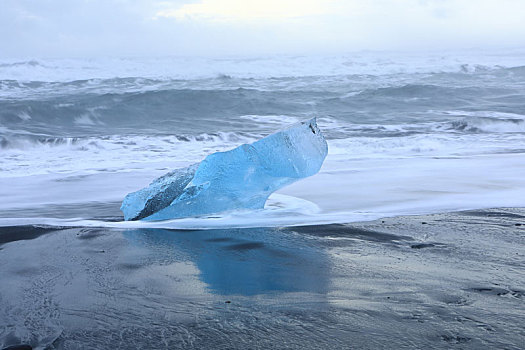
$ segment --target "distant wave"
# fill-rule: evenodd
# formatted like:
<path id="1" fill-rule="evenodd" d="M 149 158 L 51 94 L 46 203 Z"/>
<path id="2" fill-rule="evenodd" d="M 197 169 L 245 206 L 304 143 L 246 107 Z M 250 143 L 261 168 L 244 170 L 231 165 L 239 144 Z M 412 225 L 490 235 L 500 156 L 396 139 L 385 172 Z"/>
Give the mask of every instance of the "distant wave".
<path id="1" fill-rule="evenodd" d="M 231 88 L 211 89 L 179 88 L 151 86 L 151 90 L 137 91 L 108 92 L 92 79 L 88 82 L 71 82 L 73 91 L 77 88 L 75 84 L 86 86 L 93 84 L 92 90 L 80 90 L 70 95 L 56 95 L 52 93 L 39 93 L 27 88 L 32 93 L 23 98 L 0 98 L 0 124 L 10 128 L 73 136 L 76 132 L 101 134 L 140 132 L 190 134 L 210 132 L 211 130 L 232 131 L 259 130 L 262 124 L 270 131 L 278 124 L 286 124 L 284 115 L 296 120 L 305 119 L 312 116 L 330 117 L 355 124 L 388 124 L 386 117 L 393 112 L 402 110 L 406 113 L 434 110 L 462 110 L 496 107 L 525 112 L 525 101 L 518 86 L 506 86 L 496 82 L 491 86 L 481 86 L 442 82 L 438 84 L 407 84 L 369 88 L 350 93 L 347 87 L 333 87 L 330 82 L 323 82 L 325 89 L 308 90 L 306 86 L 299 90 L 264 90 L 256 88 Z M 412 124 L 415 120 L 402 117 L 396 117 L 396 123 Z M 136 79 L 118 79 L 123 84 L 136 84 Z M 238 117 L 243 118 L 243 123 L 238 122 Z"/>
<path id="2" fill-rule="evenodd" d="M 454 73 L 477 74 L 508 69 L 518 70 L 523 64 L 523 51 L 484 53 L 473 52 L 407 53 L 366 52 L 340 55 L 293 56 L 244 57 L 221 58 L 194 58 L 174 57 L 138 58 L 59 59 L 0 60 L 0 76 L 4 79 L 24 81 L 63 82 L 85 80 L 95 78 L 105 79 L 135 77 L 139 76 L 150 79 L 178 79 L 182 80 L 217 79 L 225 81 L 235 79 L 253 79 L 290 78 L 332 76 L 356 76 L 360 75 L 379 76 L 398 74 Z"/>
<path id="3" fill-rule="evenodd" d="M 504 71 L 506 71 L 517 74 L 522 75 L 522 76 L 525 75 L 525 66 L 515 66 L 517 67 L 512 67 L 501 69 Z"/>
<path id="4" fill-rule="evenodd" d="M 238 88 L 227 90 L 204 90 L 176 89 L 120 93 L 88 93 L 65 97 L 61 96 L 49 96 L 41 97 L 33 94 L 32 99 L 0 99 L 0 124 L 12 129 L 37 130 L 42 133 L 62 134 L 82 130 L 81 134 L 92 132 L 98 133 L 135 132 L 152 131 L 170 133 L 186 133 L 191 134 L 216 130 L 226 131 L 236 129 L 234 123 L 239 124 L 230 118 L 246 115 L 266 115 L 301 114 L 306 115 L 311 112 L 312 107 L 297 100 L 298 96 L 309 99 L 308 93 L 260 91 L 255 89 Z M 246 121 L 247 130 L 257 128 L 257 121 Z"/>
<path id="5" fill-rule="evenodd" d="M 518 65 L 514 66 L 457 64 L 453 66 L 412 72 L 404 70 L 386 72 L 376 71 L 352 73 L 351 71 L 335 71 L 317 72 L 313 70 L 306 70 L 299 74 L 263 74 L 256 76 L 248 76 L 241 74 L 219 72 L 215 71 L 209 74 L 192 76 L 162 74 L 158 75 L 137 75 L 138 72 L 130 72 L 126 74 L 113 74 L 109 76 L 97 76 L 96 72 L 88 70 L 91 74 L 80 77 L 74 75 L 65 79 L 52 79 L 53 77 L 43 77 L 36 74 L 30 74 L 32 69 L 51 71 L 58 68 L 46 66 L 35 60 L 9 63 L 0 63 L 0 78 L 0 87 L 4 84 L 35 89 L 44 87 L 63 88 L 69 87 L 80 88 L 96 87 L 101 88 L 113 88 L 117 91 L 126 87 L 138 89 L 161 85 L 174 87 L 178 84 L 190 84 L 185 87 L 190 88 L 194 85 L 201 89 L 208 83 L 212 89 L 230 83 L 243 83 L 248 84 L 256 80 L 258 84 L 266 80 L 275 80 L 276 82 L 299 81 L 303 79 L 324 80 L 336 79 L 357 80 L 364 78 L 368 79 L 376 77 L 387 76 L 429 74 L 440 78 L 476 75 L 493 74 L 497 76 L 504 76 L 509 75 L 521 77 L 525 76 L 525 65 Z M 30 70 L 25 74 L 19 73 L 10 77 L 9 68 L 24 69 Z"/>
<path id="6" fill-rule="evenodd" d="M 483 90 L 487 88 L 481 88 L 474 86 L 459 87 L 457 86 L 446 86 L 427 84 L 408 84 L 398 86 L 382 87 L 371 89 L 367 89 L 357 94 L 348 97 L 348 99 L 357 99 L 361 98 L 372 99 L 392 98 L 404 100 L 406 99 L 417 98 L 421 99 L 428 98 L 441 99 L 456 96 L 460 98 L 464 98 L 468 96 L 472 96 L 483 92 Z"/>
<path id="7" fill-rule="evenodd" d="M 22 61 L 7 63 L 0 63 L 0 68 L 13 67 L 27 66 L 30 67 L 42 66 L 43 65 L 36 60 L 30 60 L 28 61 Z"/>
<path id="8" fill-rule="evenodd" d="M 458 131 L 477 133 L 525 133 L 525 119 L 497 119 L 485 117 L 470 117 L 460 120 L 451 122 L 451 128 Z"/>

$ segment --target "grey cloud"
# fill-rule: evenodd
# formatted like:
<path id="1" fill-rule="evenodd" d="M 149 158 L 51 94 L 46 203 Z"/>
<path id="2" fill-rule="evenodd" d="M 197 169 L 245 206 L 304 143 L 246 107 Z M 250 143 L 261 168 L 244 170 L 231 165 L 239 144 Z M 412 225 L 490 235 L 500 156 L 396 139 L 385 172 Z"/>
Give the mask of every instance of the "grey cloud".
<path id="1" fill-rule="evenodd" d="M 508 46 L 525 46 L 525 12 L 521 10 L 521 0 L 438 0 L 362 1 L 341 0 L 337 2 L 338 10 L 330 14 L 278 21 L 257 21 L 252 23 L 220 22 L 192 20 L 178 20 L 174 18 L 154 18 L 158 11 L 178 8 L 184 4 L 200 2 L 180 0 L 167 1 L 93 0 L 0 0 L 0 35 L 2 39 L 0 57 L 10 57 L 132 55 L 152 56 L 159 55 L 210 55 L 333 52 L 369 49 L 427 49 Z M 354 10 L 353 4 L 359 4 L 359 12 Z"/>

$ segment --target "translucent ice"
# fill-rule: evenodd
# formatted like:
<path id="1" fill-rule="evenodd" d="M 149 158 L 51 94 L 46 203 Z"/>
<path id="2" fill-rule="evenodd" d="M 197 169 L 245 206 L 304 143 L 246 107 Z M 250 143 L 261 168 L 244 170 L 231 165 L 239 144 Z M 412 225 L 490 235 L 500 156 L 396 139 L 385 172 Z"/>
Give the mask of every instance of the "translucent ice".
<path id="1" fill-rule="evenodd" d="M 161 220 L 215 213 L 236 209 L 261 209 L 271 193 L 302 178 L 314 175 L 318 172 L 327 154 L 328 146 L 314 119 L 295 124 L 285 129 L 270 135 L 251 144 L 245 144 L 226 152 L 219 152 L 209 155 L 201 162 L 182 169 L 177 169 L 155 180 L 147 187 L 126 196 L 121 207 L 126 220 Z"/>

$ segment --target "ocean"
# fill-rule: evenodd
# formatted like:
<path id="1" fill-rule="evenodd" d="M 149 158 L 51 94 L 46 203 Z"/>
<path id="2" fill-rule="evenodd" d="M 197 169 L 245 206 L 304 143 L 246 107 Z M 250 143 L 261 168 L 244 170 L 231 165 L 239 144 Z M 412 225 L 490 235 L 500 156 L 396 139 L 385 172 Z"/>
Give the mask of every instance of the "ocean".
<path id="1" fill-rule="evenodd" d="M 329 154 L 319 174 L 280 191 L 271 197 L 265 211 L 224 213 L 211 219 L 198 218 L 159 224 L 170 228 L 239 227 L 292 225 L 349 222 L 399 215 L 433 213 L 457 210 L 525 205 L 525 50 L 503 51 L 479 51 L 432 53 L 366 52 L 344 55 L 229 58 L 130 58 L 1 60 L 0 66 L 0 223 L 23 218 L 25 223 L 60 223 L 60 219 L 95 220 L 94 225 L 105 225 L 107 221 L 121 221 L 120 203 L 126 194 L 141 188 L 168 171 L 200 161 L 210 153 L 231 149 L 243 143 L 249 143 L 296 122 L 315 117 L 329 144 Z"/>

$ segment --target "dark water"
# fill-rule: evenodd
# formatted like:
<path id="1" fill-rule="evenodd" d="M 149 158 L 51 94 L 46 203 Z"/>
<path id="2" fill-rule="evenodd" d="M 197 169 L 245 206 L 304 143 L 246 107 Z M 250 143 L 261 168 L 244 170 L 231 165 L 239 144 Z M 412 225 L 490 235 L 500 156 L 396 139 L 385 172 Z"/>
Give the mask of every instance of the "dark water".
<path id="1" fill-rule="evenodd" d="M 366 131 L 366 125 L 414 125 L 413 132 L 426 133 L 421 124 L 432 123 L 447 125 L 454 131 L 454 121 L 462 120 L 470 114 L 482 116 L 488 111 L 492 112 L 492 119 L 505 119 L 505 113 L 515 114 L 506 118 L 522 126 L 525 107 L 523 97 L 525 90 L 525 69 L 521 67 L 509 68 L 493 68 L 475 72 L 421 73 L 404 73 L 380 75 L 348 75 L 269 78 L 213 78 L 194 80 L 156 80 L 141 78 L 96 79 L 66 82 L 20 82 L 9 80 L 0 81 L 2 96 L 0 103 L 0 124 L 20 137 L 34 134 L 36 140 L 51 138 L 145 134 L 149 135 L 168 134 L 188 135 L 211 134 L 218 131 L 241 133 L 252 132 L 264 126 L 264 116 L 284 115 L 301 119 L 317 116 L 337 121 L 348 126 L 361 126 L 362 132 L 355 132 L 350 136 L 385 136 L 380 129 Z M 344 135 L 328 129 L 328 136 L 344 137 Z M 246 115 L 261 116 L 255 120 L 238 119 Z M 4 136 L 4 147 L 9 146 L 12 136 Z M 456 128 L 455 131 L 476 131 Z"/>

